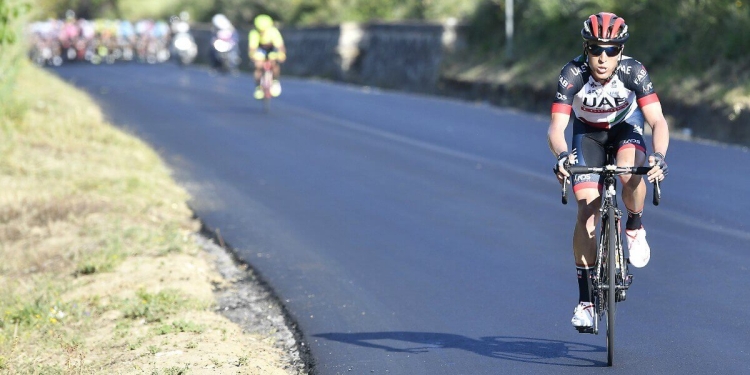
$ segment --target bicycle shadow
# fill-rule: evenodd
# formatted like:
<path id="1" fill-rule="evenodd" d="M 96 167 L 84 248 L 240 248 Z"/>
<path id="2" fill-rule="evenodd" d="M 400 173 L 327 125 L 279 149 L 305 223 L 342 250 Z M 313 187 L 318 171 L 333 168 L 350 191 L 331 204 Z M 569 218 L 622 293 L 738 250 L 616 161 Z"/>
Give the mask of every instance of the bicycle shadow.
<path id="1" fill-rule="evenodd" d="M 510 336 L 489 336 L 475 339 L 460 335 L 440 333 L 396 331 L 391 332 L 331 333 L 317 334 L 312 336 L 368 348 L 379 349 L 390 352 L 416 354 L 447 349 L 458 349 L 463 350 L 487 357 L 520 362 L 570 367 L 601 367 L 606 366 L 606 362 L 588 358 L 587 354 L 594 353 L 607 352 L 605 347 L 581 343 L 544 339 Z"/>

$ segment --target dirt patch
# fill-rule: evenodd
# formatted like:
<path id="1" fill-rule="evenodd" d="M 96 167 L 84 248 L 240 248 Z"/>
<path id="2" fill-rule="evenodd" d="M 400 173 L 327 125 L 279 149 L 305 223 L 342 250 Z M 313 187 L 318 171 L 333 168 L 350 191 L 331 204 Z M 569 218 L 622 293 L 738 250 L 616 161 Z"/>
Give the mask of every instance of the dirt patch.
<path id="1" fill-rule="evenodd" d="M 170 373 L 197 374 L 308 374 L 301 357 L 295 332 L 287 327 L 287 321 L 283 309 L 268 289 L 247 267 L 235 262 L 231 254 L 203 235 L 195 234 L 194 239 L 203 251 L 152 256 L 146 255 L 129 257 L 112 271 L 77 278 L 70 292 L 62 296 L 62 300 L 91 304 L 92 318 L 84 346 L 67 344 L 62 358 L 37 358 L 40 363 L 66 363 L 68 368 L 99 373 L 155 374 Z M 179 296 L 176 300 L 181 307 L 172 312 L 167 308 L 145 308 L 132 305 L 146 304 L 149 296 Z M 59 318 L 65 319 L 61 310 Z"/>

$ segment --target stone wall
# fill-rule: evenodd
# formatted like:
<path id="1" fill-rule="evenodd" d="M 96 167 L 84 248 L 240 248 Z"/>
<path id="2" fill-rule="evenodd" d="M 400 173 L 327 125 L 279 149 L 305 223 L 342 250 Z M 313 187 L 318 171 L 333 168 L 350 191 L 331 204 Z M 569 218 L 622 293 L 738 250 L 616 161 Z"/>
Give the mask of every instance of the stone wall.
<path id="1" fill-rule="evenodd" d="M 457 27 L 455 23 L 437 24 L 366 24 L 346 23 L 336 27 L 287 29 L 282 30 L 288 50 L 288 60 L 283 69 L 296 76 L 317 76 L 366 85 L 421 91 L 434 91 L 440 78 L 441 66 L 445 56 L 464 46 L 463 42 L 457 36 Z"/>

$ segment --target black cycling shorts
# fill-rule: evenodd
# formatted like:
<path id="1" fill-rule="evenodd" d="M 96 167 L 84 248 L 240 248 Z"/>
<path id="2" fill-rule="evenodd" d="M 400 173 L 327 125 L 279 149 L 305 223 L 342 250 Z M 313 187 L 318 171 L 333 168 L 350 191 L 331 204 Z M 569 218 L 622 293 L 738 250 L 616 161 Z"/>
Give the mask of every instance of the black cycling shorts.
<path id="1" fill-rule="evenodd" d="M 573 123 L 573 130 L 572 149 L 577 158 L 576 165 L 585 166 L 603 166 L 607 161 L 607 152 L 613 152 L 613 157 L 621 150 L 627 148 L 634 148 L 646 154 L 646 146 L 642 133 L 642 127 L 625 122 L 620 123 L 608 129 L 604 129 L 588 125 L 575 117 Z M 602 186 L 599 174 L 584 174 L 573 177 L 573 191 L 588 188 L 596 188 L 601 190 Z"/>
<path id="2" fill-rule="evenodd" d="M 267 59 L 268 59 L 268 55 L 273 52 L 278 52 L 278 49 L 271 44 L 272 45 L 260 45 L 257 50 L 259 52 L 264 54 L 266 58 Z"/>

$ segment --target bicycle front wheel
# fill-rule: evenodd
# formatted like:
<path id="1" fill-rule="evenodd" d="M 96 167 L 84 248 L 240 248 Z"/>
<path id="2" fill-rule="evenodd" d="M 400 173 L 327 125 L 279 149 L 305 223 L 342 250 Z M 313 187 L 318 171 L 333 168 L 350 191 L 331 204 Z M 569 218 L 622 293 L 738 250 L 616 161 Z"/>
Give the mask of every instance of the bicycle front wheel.
<path id="1" fill-rule="evenodd" d="M 616 219 L 615 212 L 613 207 L 609 207 L 607 211 L 607 226 L 608 240 L 606 245 L 607 257 L 606 265 L 607 267 L 607 287 L 605 295 L 607 307 L 607 358 L 608 366 L 612 366 L 614 358 L 615 319 L 616 307 L 616 273 L 617 269 L 616 260 L 617 255 L 616 250 L 617 239 L 618 233 L 616 225 Z"/>

